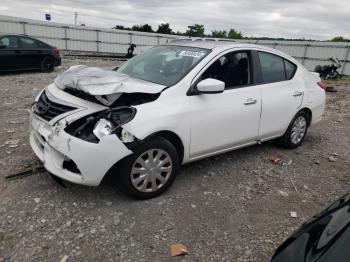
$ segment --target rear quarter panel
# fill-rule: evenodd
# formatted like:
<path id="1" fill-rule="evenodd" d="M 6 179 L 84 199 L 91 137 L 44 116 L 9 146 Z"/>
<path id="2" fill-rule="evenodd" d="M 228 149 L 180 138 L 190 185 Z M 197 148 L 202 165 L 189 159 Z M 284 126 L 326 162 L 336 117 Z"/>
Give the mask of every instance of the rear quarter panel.
<path id="1" fill-rule="evenodd" d="M 321 80 L 318 74 L 316 73 L 305 70 L 304 75 L 305 94 L 304 97 L 305 97 L 304 101 L 304 106 L 308 108 L 312 111 L 312 120 L 311 124 L 314 124 L 320 121 L 324 112 L 326 100 L 325 90 L 318 86 L 317 82 L 320 82 Z"/>

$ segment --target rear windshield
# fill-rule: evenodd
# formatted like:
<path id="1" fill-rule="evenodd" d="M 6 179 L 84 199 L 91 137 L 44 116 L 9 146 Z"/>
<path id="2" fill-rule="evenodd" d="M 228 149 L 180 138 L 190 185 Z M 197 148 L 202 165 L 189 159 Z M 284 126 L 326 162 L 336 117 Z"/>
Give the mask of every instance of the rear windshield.
<path id="1" fill-rule="evenodd" d="M 144 52 L 144 53 L 134 57 L 124 64 L 118 69 L 118 72 L 128 75 L 132 77 L 167 86 L 173 85 L 183 78 L 189 71 L 205 57 L 209 54 L 210 50 L 206 49 L 180 46 L 158 46 L 160 47 L 155 47 Z"/>

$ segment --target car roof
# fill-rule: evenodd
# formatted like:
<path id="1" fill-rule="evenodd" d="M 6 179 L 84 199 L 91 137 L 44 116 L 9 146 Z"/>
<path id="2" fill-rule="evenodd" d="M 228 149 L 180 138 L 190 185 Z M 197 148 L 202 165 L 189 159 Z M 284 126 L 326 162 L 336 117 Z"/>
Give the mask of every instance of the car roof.
<path id="1" fill-rule="evenodd" d="M 5 33 L 7 34 L 2 33 L 1 35 L 0 33 L 0 37 L 6 36 L 10 36 L 25 37 L 34 39 L 38 40 L 36 38 L 23 34 L 19 34 L 9 33 Z"/>
<path id="2" fill-rule="evenodd" d="M 212 39 L 201 38 L 197 39 L 182 39 L 174 40 L 168 43 L 168 45 L 172 45 L 185 46 L 201 48 L 210 49 L 214 49 L 222 47 L 232 48 L 237 47 L 262 47 L 257 45 L 238 42 L 236 42 L 232 40 L 223 40 L 225 39 L 220 40 Z"/>
<path id="3" fill-rule="evenodd" d="M 219 40 L 215 39 L 198 38 L 194 39 L 181 39 L 173 40 L 165 45 L 184 46 L 201 48 L 220 51 L 228 49 L 238 48 L 257 49 L 262 51 L 266 51 L 286 58 L 294 62 L 294 63 L 298 63 L 296 59 L 287 54 L 275 49 L 265 46 L 259 45 L 240 42 L 236 42 L 233 40 L 227 40 L 221 39 Z"/>

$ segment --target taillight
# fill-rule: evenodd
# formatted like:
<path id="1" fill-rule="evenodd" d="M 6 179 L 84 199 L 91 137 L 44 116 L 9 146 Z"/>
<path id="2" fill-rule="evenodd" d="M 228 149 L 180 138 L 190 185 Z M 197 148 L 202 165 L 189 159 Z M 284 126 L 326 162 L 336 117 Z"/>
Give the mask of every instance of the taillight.
<path id="1" fill-rule="evenodd" d="M 327 86 L 328 87 L 326 83 L 324 82 L 317 82 L 318 86 L 325 90 L 326 90 Z"/>
<path id="2" fill-rule="evenodd" d="M 55 48 L 53 49 L 53 53 L 55 56 L 59 56 L 59 51 L 61 51 L 57 48 Z"/>

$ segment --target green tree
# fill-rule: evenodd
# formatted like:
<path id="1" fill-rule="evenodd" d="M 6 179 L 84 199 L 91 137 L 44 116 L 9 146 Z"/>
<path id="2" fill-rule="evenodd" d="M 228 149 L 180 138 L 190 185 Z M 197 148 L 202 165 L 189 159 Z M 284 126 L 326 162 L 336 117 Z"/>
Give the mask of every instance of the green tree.
<path id="1" fill-rule="evenodd" d="M 154 32 L 152 28 L 149 24 L 145 24 L 143 25 L 133 25 L 131 29 L 131 30 L 135 31 L 148 32 Z"/>
<path id="2" fill-rule="evenodd" d="M 228 33 L 228 38 L 235 39 L 242 39 L 243 37 L 241 33 L 242 32 L 237 31 L 234 29 L 230 29 L 230 31 Z"/>
<path id="3" fill-rule="evenodd" d="M 194 37 L 202 37 L 204 36 L 204 32 L 205 30 L 204 25 L 194 24 L 196 25 L 190 25 L 188 26 L 188 30 L 186 31 L 186 35 Z"/>
<path id="4" fill-rule="evenodd" d="M 170 27 L 169 23 L 163 23 L 159 25 L 158 24 L 158 28 L 156 32 L 158 33 L 167 34 L 172 34 L 173 32 L 171 28 Z"/>
<path id="5" fill-rule="evenodd" d="M 211 36 L 217 38 L 225 38 L 227 37 L 227 33 L 226 30 L 221 31 L 219 30 L 216 30 L 212 31 L 212 32 Z"/>
<path id="6" fill-rule="evenodd" d="M 130 30 L 130 28 L 127 28 L 122 25 L 117 25 L 112 28 L 113 29 L 127 30 Z"/>
<path id="7" fill-rule="evenodd" d="M 337 36 L 336 38 L 335 36 L 332 40 L 331 38 L 331 41 L 336 42 L 349 42 L 350 40 L 350 39 L 347 39 L 342 36 Z"/>

